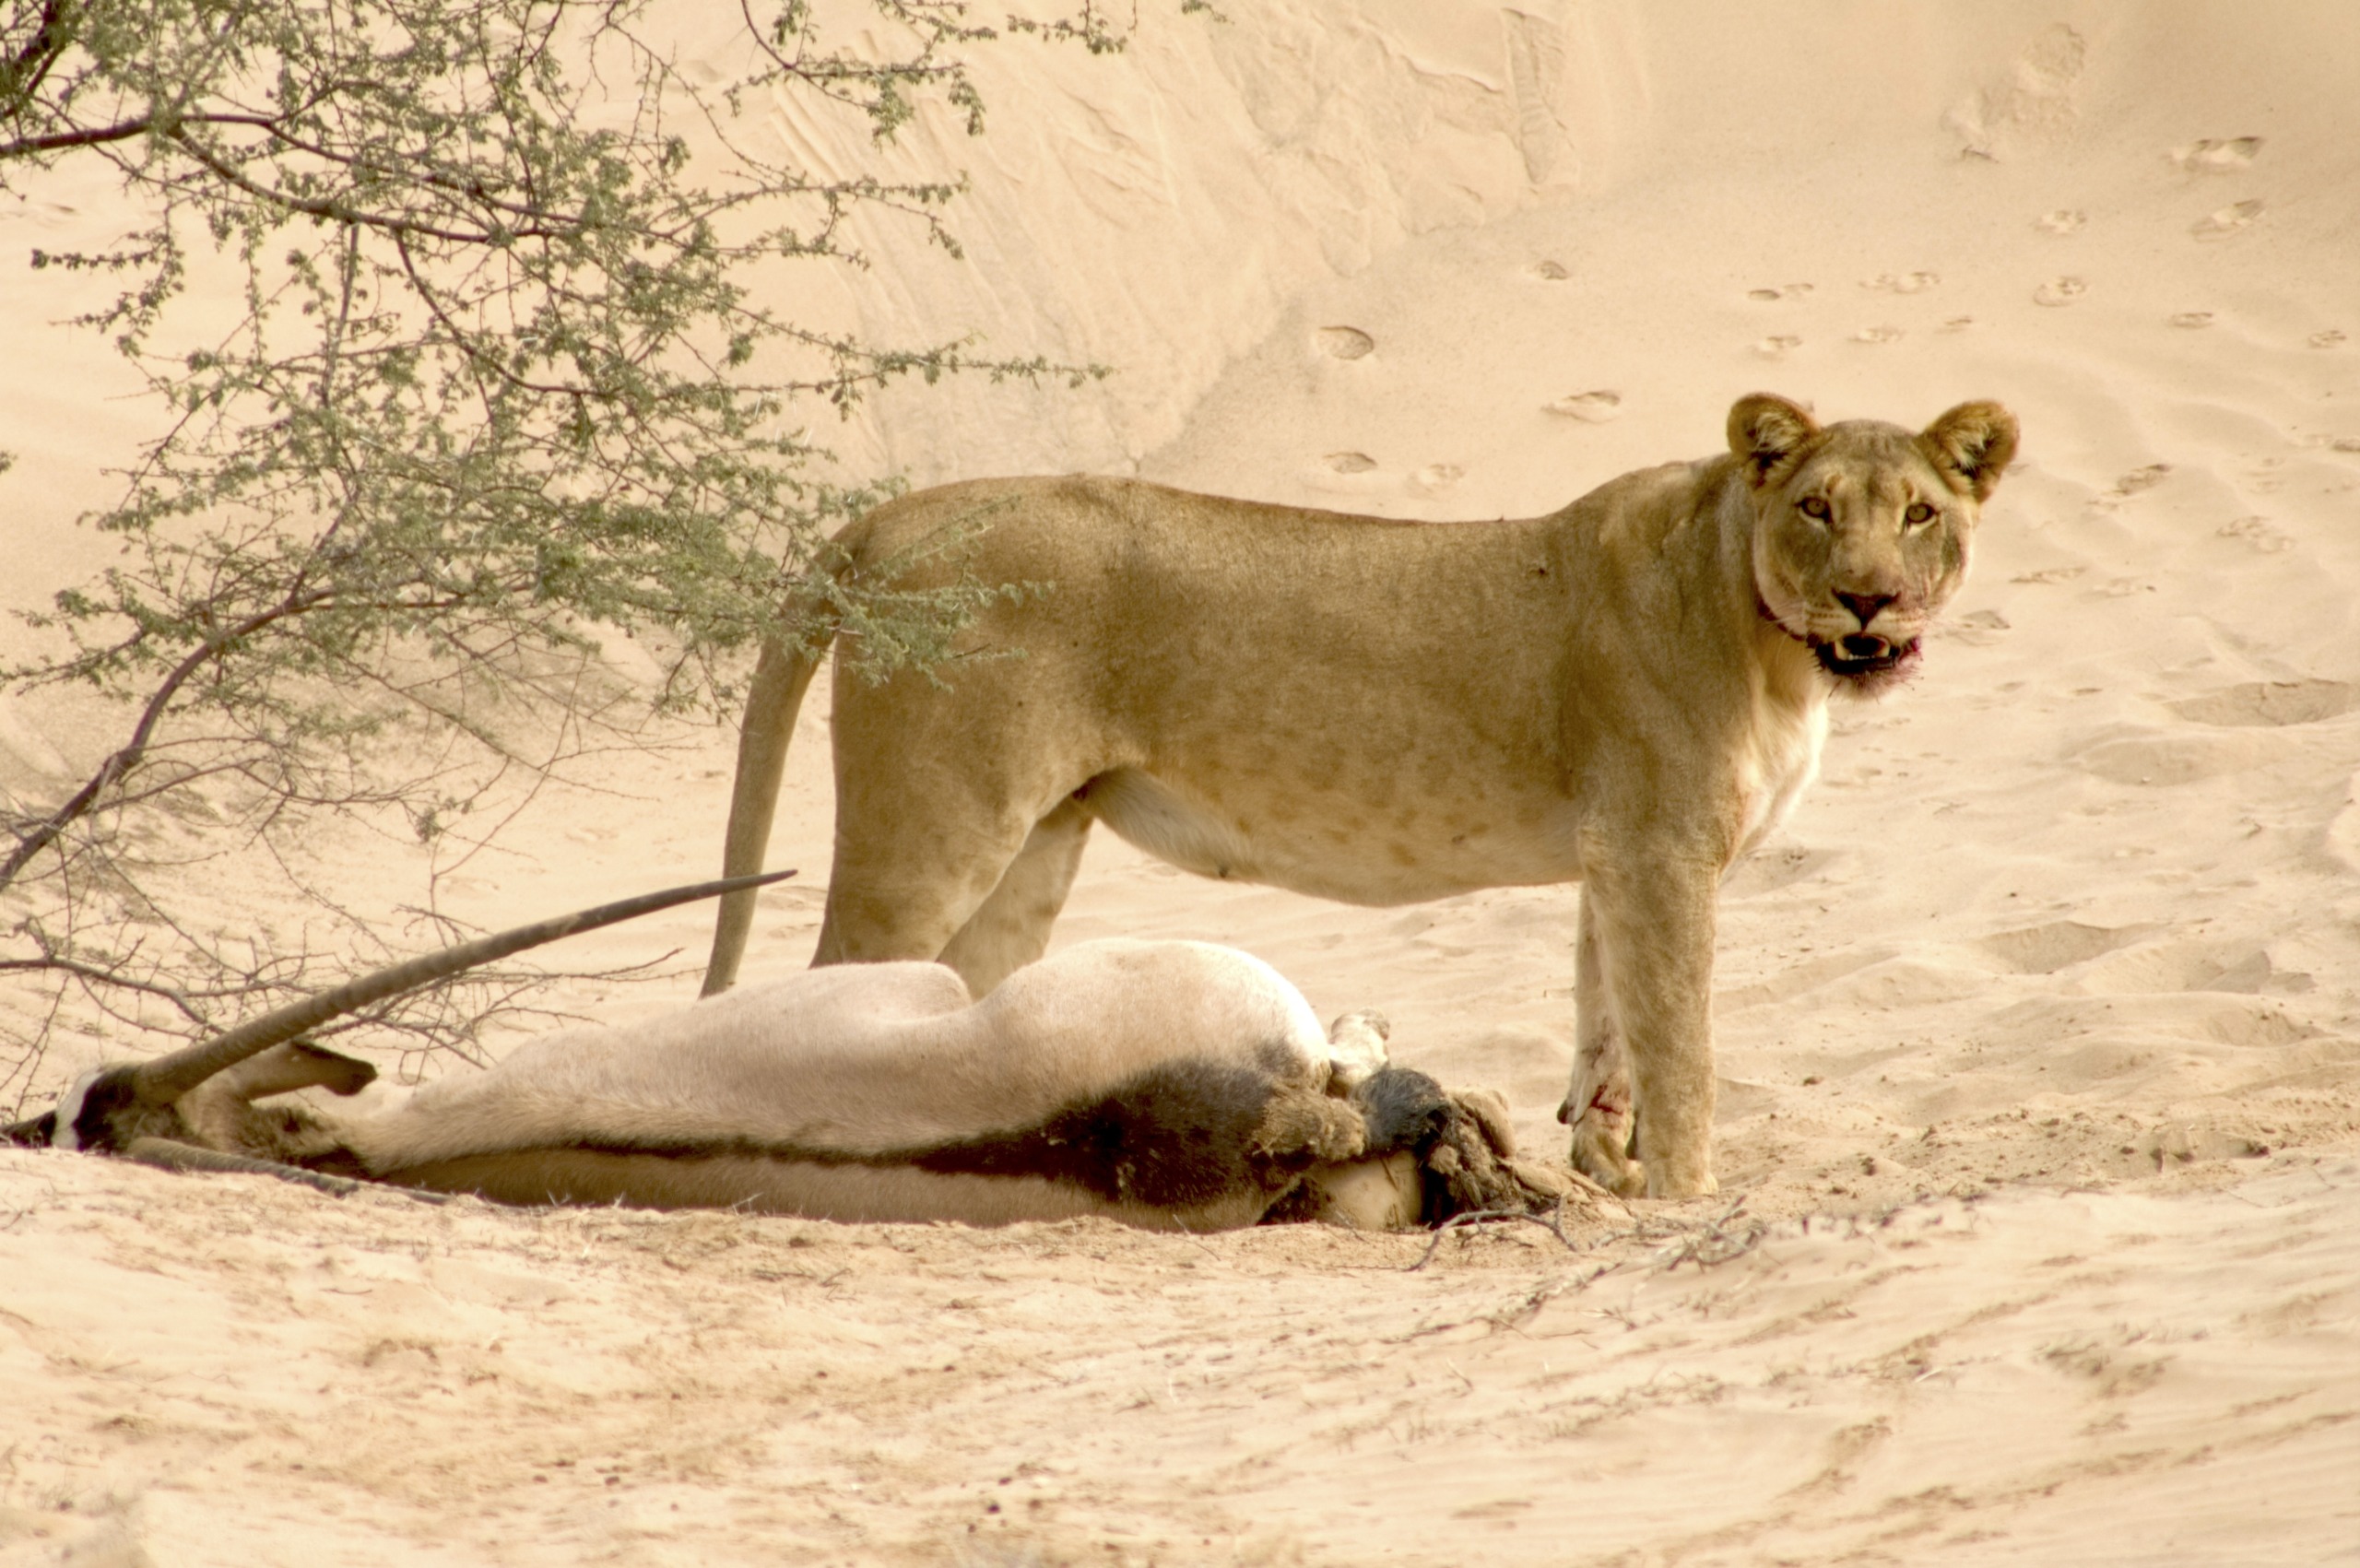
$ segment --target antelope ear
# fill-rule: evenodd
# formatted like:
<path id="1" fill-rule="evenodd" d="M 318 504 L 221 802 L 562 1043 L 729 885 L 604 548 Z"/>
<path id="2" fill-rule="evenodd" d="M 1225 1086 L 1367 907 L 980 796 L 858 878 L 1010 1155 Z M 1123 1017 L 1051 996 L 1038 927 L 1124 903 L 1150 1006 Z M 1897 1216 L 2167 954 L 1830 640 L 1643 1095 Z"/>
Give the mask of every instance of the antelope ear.
<path id="1" fill-rule="evenodd" d="M 1799 455 L 1803 445 L 1820 429 L 1808 412 L 1792 401 L 1773 395 L 1756 394 L 1740 399 L 1729 409 L 1728 437 L 1731 452 L 1744 462 L 1750 482 L 1758 490 L 1782 476 Z"/>
<path id="2" fill-rule="evenodd" d="M 1976 400 L 1954 407 L 1930 424 L 1919 438 L 1938 466 L 1962 481 L 1978 502 L 1988 498 L 2018 449 L 2019 429 L 2015 417 L 2000 403 Z"/>

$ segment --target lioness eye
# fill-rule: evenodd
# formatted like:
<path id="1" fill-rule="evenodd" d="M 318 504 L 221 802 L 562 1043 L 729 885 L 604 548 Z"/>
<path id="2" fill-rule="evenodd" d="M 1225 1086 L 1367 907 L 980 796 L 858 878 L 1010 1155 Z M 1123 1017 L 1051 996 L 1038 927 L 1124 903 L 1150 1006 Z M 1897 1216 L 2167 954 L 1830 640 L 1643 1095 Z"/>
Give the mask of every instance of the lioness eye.
<path id="1" fill-rule="evenodd" d="M 1812 496 L 1804 499 L 1798 503 L 1798 509 L 1806 516 L 1821 522 L 1831 520 L 1832 513 L 1827 502 L 1823 498 Z"/>
<path id="2" fill-rule="evenodd" d="M 1928 503 L 1919 502 L 1910 505 L 1905 512 L 1905 522 L 1911 526 L 1922 525 L 1929 521 L 1935 516 L 1935 509 Z"/>

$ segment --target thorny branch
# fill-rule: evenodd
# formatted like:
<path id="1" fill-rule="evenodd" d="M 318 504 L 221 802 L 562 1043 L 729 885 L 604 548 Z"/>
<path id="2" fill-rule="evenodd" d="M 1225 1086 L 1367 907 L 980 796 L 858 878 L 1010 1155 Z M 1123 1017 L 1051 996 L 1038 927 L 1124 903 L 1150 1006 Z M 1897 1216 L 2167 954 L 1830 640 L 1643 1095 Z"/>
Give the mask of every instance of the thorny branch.
<path id="1" fill-rule="evenodd" d="M 127 232 L 32 254 L 33 267 L 112 290 L 76 320 L 108 336 L 167 415 L 112 505 L 84 519 L 122 544 L 115 564 L 29 619 L 48 650 L 0 673 L 16 695 L 77 701 L 75 730 L 120 736 L 52 793 L 36 779 L 0 798 L 0 970 L 18 985 L 0 1006 L 0 1089 L 24 1090 L 50 1039 L 67 1027 L 159 1046 L 345 966 L 378 945 L 308 848 L 328 823 L 418 852 L 427 883 L 485 848 L 550 773 L 616 748 L 661 744 L 670 715 L 721 712 L 735 698 L 736 654 L 825 606 L 874 672 L 938 662 L 993 584 L 901 594 L 813 574 L 827 531 L 893 490 L 891 476 L 844 475 L 801 413 L 808 401 L 847 414 L 888 383 L 972 371 L 1030 383 L 1103 374 L 1103 368 L 982 353 L 969 340 L 904 346 L 816 330 L 777 314 L 752 293 L 753 269 L 782 263 L 865 265 L 854 221 L 900 222 L 957 254 L 943 212 L 964 180 L 813 172 L 765 127 L 776 94 L 802 95 L 881 145 L 931 107 L 974 134 L 984 110 L 968 63 L 993 36 L 961 0 L 851 0 L 822 17 L 805 0 L 746 20 L 740 73 L 686 72 L 640 0 L 0 0 L 0 194 L 34 195 L 53 171 L 95 159 L 121 183 Z M 436 1047 L 457 1046 L 524 993 L 491 975 L 465 1005 L 429 999 L 374 1021 Z M 292 958 L 218 893 L 233 864 L 308 911 Z M 1115 49 L 1125 35 L 1086 0 L 1070 17 L 1004 29 Z M 633 639 L 662 674 L 633 688 L 600 660 L 603 641 Z M 204 310 L 177 311 L 202 274 Z"/>

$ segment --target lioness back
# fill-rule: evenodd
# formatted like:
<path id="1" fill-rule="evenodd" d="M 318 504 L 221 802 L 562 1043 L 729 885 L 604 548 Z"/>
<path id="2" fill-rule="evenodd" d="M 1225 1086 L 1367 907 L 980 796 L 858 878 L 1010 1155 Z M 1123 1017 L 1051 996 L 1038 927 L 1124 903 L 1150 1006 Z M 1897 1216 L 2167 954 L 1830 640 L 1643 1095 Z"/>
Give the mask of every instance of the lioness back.
<path id="1" fill-rule="evenodd" d="M 1607 685 L 1576 678 L 1588 642 L 1603 661 L 1630 642 L 1624 606 L 1674 595 L 1650 577 L 1700 466 L 1681 464 L 1629 477 L 1546 519 L 1420 524 L 1200 496 L 1139 481 L 1094 478 L 987 480 L 927 490 L 879 510 L 841 540 L 862 568 L 916 588 L 970 581 L 1042 584 L 1042 591 L 991 603 L 960 641 L 971 659 L 932 679 L 912 673 L 873 687 L 856 673 L 839 673 L 838 744 L 887 746 L 921 769 L 929 755 L 961 760 L 930 787 L 1023 796 L 1082 789 L 1101 819 L 1150 850 L 1205 874 L 1276 883 L 1352 902 L 1397 903 L 1487 886 L 1557 882 L 1579 874 L 1571 797 L 1591 760 L 1574 705 L 1611 712 L 1628 705 Z M 974 768 L 977 737 L 1006 767 Z"/>

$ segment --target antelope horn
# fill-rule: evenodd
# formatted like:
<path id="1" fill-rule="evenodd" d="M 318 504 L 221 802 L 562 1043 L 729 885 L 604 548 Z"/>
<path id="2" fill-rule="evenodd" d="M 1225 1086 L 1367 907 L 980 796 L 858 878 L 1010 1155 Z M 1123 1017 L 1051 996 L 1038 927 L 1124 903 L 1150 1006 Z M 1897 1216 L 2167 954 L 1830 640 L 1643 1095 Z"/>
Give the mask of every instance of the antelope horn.
<path id="1" fill-rule="evenodd" d="M 216 1073 L 336 1017 L 530 948 L 679 904 L 782 880 L 797 873 L 788 870 L 714 880 L 651 893 L 551 918 L 459 944 L 374 972 L 333 989 L 288 1005 L 207 1041 L 131 1067 L 129 1091 L 138 1104 L 170 1104 Z"/>

